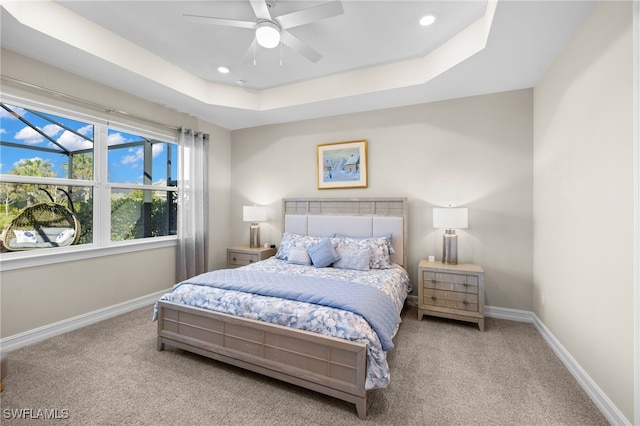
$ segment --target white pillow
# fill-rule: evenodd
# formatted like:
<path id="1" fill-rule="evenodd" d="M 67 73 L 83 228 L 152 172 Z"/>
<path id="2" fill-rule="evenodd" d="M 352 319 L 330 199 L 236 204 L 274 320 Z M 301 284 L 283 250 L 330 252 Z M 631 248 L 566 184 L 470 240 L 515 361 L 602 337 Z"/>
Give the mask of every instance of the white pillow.
<path id="1" fill-rule="evenodd" d="M 384 235 L 383 237 L 347 237 L 339 238 L 339 242 L 337 245 L 337 250 L 349 250 L 368 252 L 370 256 L 370 269 L 387 269 L 392 267 L 390 255 L 391 250 L 390 239 Z"/>
<path id="2" fill-rule="evenodd" d="M 14 232 L 16 239 L 16 244 L 33 243 L 37 243 L 37 239 L 35 230 L 29 230 L 25 231 L 17 230 L 12 231 Z"/>
<path id="3" fill-rule="evenodd" d="M 290 250 L 295 247 L 301 247 L 307 249 L 312 246 L 322 241 L 323 237 L 318 237 L 302 235 L 293 233 L 285 232 L 283 235 L 280 245 L 275 257 L 282 260 L 287 260 L 289 255 Z"/>
<path id="4" fill-rule="evenodd" d="M 308 253 L 306 249 L 302 247 L 294 247 L 289 250 L 289 254 L 287 259 L 287 263 L 293 264 L 306 265 L 311 265 L 311 260 Z"/>
<path id="5" fill-rule="evenodd" d="M 347 269 L 364 271 L 370 269 L 370 259 L 371 257 L 368 251 L 361 251 L 353 249 L 345 249 L 340 247 L 336 250 L 340 256 L 340 260 L 339 260 L 333 264 L 333 268 L 343 269 Z"/>
<path id="6" fill-rule="evenodd" d="M 74 229 L 68 228 L 64 230 L 56 237 L 56 238 L 55 242 L 60 245 L 62 245 L 68 242 L 73 238 L 75 232 Z"/>

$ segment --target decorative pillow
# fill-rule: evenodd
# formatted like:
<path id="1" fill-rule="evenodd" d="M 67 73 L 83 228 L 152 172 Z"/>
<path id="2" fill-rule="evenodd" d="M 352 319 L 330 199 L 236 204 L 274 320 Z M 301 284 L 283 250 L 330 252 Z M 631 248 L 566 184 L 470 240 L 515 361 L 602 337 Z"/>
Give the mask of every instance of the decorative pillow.
<path id="1" fill-rule="evenodd" d="M 281 242 L 275 257 L 282 260 L 287 260 L 289 255 L 290 250 L 295 247 L 301 247 L 307 249 L 312 246 L 320 242 L 324 237 L 314 237 L 298 234 L 286 232 L 283 235 Z"/>
<path id="2" fill-rule="evenodd" d="M 56 238 L 55 242 L 60 245 L 63 245 L 69 242 L 73 237 L 75 232 L 74 229 L 69 228 L 64 230 L 56 237 Z"/>
<path id="3" fill-rule="evenodd" d="M 311 260 L 308 253 L 306 248 L 301 247 L 294 247 L 290 249 L 289 254 L 287 259 L 287 263 L 293 264 L 306 265 L 311 265 Z"/>
<path id="4" fill-rule="evenodd" d="M 378 237 L 356 238 L 347 237 L 345 238 L 341 238 L 337 246 L 338 249 L 350 249 L 358 251 L 363 251 L 369 253 L 370 257 L 370 269 L 388 269 L 393 267 L 390 257 L 390 245 L 388 237 Z"/>
<path id="5" fill-rule="evenodd" d="M 335 249 L 331 243 L 330 238 L 325 238 L 321 240 L 321 242 L 312 246 L 308 249 L 308 253 L 314 266 L 319 268 L 326 267 L 330 265 L 339 260 L 340 260 L 340 256 Z"/>
<path id="6" fill-rule="evenodd" d="M 16 238 L 16 243 L 18 244 L 31 243 L 37 243 L 37 238 L 35 230 L 29 230 L 25 231 L 19 230 L 14 230 L 14 234 Z"/>
<path id="7" fill-rule="evenodd" d="M 396 253 L 392 245 L 392 233 L 388 233 L 383 235 L 377 236 L 350 236 L 348 235 L 335 233 L 332 237 L 341 238 L 363 239 L 378 238 L 385 238 L 388 240 L 389 252 L 391 255 Z"/>
<path id="8" fill-rule="evenodd" d="M 368 251 L 359 251 L 354 249 L 344 248 L 338 248 L 337 251 L 340 257 L 338 261 L 333 264 L 334 268 L 365 271 L 370 269 L 370 259 L 371 257 Z"/>

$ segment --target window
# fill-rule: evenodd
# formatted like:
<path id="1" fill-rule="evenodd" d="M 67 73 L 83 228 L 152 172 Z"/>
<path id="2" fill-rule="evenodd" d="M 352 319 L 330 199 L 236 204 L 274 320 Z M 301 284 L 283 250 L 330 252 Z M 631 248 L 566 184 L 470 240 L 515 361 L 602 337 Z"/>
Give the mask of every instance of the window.
<path id="1" fill-rule="evenodd" d="M 177 227 L 177 200 L 176 196 L 177 154 L 177 147 L 170 143 L 155 140 L 109 127 L 108 132 L 108 180 L 110 188 L 111 222 L 111 240 L 115 241 L 171 235 L 175 235 Z"/>
<path id="2" fill-rule="evenodd" d="M 128 241 L 149 239 L 176 235 L 177 199 L 177 148 L 174 137 L 112 123 L 81 114 L 38 105 L 35 109 L 25 102 L 0 103 L 0 224 L 2 231 L 3 252 L 11 242 L 4 238 L 17 237 L 15 233 L 6 234 L 9 226 L 21 221 L 14 219 L 31 206 L 41 203 L 63 204 L 72 211 L 79 224 L 79 232 L 74 244 L 101 247 L 116 244 L 124 244 Z M 58 249 L 58 244 L 41 245 Z"/>

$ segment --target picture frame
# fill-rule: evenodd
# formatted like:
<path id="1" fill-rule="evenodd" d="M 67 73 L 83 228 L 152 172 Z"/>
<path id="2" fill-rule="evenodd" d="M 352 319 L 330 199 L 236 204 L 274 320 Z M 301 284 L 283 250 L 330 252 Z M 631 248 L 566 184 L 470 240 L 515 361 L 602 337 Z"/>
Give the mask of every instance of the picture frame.
<path id="1" fill-rule="evenodd" d="M 368 186 L 367 147 L 367 140 L 358 140 L 317 145 L 317 169 L 318 189 L 366 188 Z"/>

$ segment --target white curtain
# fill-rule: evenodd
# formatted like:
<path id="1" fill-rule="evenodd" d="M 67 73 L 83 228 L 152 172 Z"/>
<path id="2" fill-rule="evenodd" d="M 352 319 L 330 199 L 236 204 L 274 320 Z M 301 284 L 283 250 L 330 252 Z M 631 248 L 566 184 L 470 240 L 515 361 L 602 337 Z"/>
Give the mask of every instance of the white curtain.
<path id="1" fill-rule="evenodd" d="M 209 135 L 195 132 L 189 129 L 181 129 L 179 139 L 178 190 L 178 222 L 177 227 L 178 241 L 176 277 L 178 282 L 207 271 L 208 199 L 207 195 L 208 181 L 208 151 Z"/>

